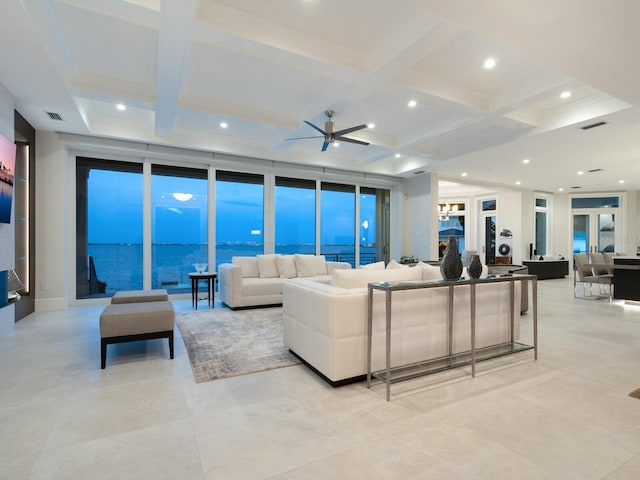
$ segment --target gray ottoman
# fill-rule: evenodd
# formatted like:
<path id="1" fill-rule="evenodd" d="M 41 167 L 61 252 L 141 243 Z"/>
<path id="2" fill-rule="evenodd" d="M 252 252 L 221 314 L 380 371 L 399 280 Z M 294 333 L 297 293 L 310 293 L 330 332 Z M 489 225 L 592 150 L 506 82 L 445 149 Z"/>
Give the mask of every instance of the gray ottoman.
<path id="1" fill-rule="evenodd" d="M 106 306 L 100 317 L 101 355 L 101 369 L 106 368 L 106 353 L 108 344 L 160 338 L 169 338 L 170 359 L 174 359 L 174 339 L 173 332 L 175 321 L 175 312 L 171 301 L 155 301 L 149 302 L 113 304 Z"/>
<path id="2" fill-rule="evenodd" d="M 119 291 L 115 293 L 111 300 L 111 304 L 133 303 L 148 302 L 165 301 L 169 300 L 167 289 L 154 289 L 152 290 Z"/>

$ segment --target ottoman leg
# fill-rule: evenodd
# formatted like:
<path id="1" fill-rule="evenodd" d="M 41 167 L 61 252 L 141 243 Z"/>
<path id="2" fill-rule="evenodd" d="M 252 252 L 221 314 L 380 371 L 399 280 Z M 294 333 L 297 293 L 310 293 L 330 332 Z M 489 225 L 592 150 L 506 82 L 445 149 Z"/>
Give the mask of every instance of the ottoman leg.
<path id="1" fill-rule="evenodd" d="M 169 342 L 170 354 L 170 359 L 174 359 L 174 335 L 173 331 L 171 331 L 168 337 Z"/>
<path id="2" fill-rule="evenodd" d="M 101 338 L 101 369 L 105 369 L 106 365 L 107 341 L 103 338 Z"/>

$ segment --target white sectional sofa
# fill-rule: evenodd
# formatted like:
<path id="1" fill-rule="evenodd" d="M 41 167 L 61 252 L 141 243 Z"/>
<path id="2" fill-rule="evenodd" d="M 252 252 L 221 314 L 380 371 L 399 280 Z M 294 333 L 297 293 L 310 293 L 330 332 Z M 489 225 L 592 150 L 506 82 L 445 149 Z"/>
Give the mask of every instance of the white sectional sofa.
<path id="1" fill-rule="evenodd" d="M 283 299 L 284 343 L 297 356 L 334 386 L 361 380 L 366 373 L 366 318 L 368 293 L 367 286 L 369 282 L 440 279 L 439 268 L 419 263 L 416 267 L 387 270 L 334 270 L 330 285 L 303 278 L 290 279 L 284 284 Z M 434 288 L 402 291 L 393 294 L 392 311 L 392 367 L 446 355 L 448 345 L 448 288 Z M 477 348 L 510 341 L 509 282 L 502 283 L 478 284 L 476 288 L 476 314 Z M 453 353 L 470 351 L 470 293 L 468 285 L 454 287 Z M 372 361 L 373 370 L 383 369 L 385 364 L 385 294 L 379 293 L 374 295 L 374 315 Z M 519 335 L 521 288 L 514 288 L 514 334 L 516 340 Z"/>
<path id="2" fill-rule="evenodd" d="M 326 261 L 324 256 L 296 254 L 288 255 L 267 254 L 254 256 L 232 256 L 232 263 L 223 263 L 218 266 L 218 281 L 219 297 L 223 303 L 233 309 L 262 306 L 278 305 L 282 304 L 282 286 L 287 279 L 296 278 L 304 278 L 311 279 L 318 283 L 330 283 L 333 269 L 351 269 L 351 264 L 343 262 Z"/>

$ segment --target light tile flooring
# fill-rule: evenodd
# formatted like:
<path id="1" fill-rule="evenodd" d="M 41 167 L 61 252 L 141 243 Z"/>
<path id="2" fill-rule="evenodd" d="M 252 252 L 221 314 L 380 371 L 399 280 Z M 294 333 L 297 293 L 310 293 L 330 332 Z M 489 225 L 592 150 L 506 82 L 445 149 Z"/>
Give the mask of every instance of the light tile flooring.
<path id="1" fill-rule="evenodd" d="M 529 352 L 480 364 L 474 380 L 467 368 L 393 385 L 391 402 L 385 402 L 383 385 L 377 384 L 370 390 L 361 384 L 332 389 L 302 365 L 195 385 L 184 346 L 177 335 L 175 361 L 169 361 L 166 339 L 110 346 L 107 369 L 100 370 L 97 320 L 102 307 L 75 307 L 65 311 L 30 315 L 0 337 L 0 479 L 310 479 L 637 479 L 640 474 L 640 401 L 627 395 L 640 386 L 640 309 L 614 302 L 573 299 L 571 279 L 539 281 L 539 361 Z M 530 313 L 523 320 L 524 339 L 530 333 Z M 190 300 L 175 301 L 176 309 L 191 309 Z"/>

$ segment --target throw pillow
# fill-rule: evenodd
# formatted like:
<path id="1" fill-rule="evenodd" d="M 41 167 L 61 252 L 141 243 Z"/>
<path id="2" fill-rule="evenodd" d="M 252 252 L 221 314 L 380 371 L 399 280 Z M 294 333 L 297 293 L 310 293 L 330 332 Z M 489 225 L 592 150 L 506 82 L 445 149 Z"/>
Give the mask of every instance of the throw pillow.
<path id="1" fill-rule="evenodd" d="M 422 270 L 422 280 L 437 280 L 442 279 L 442 275 L 438 266 L 431 265 L 423 263 L 421 266 Z"/>
<path id="2" fill-rule="evenodd" d="M 297 276 L 297 271 L 295 263 L 295 257 L 292 255 L 276 255 L 276 263 L 280 278 L 293 278 Z"/>
<path id="3" fill-rule="evenodd" d="M 298 277 L 311 277 L 316 276 L 317 262 L 315 255 L 295 254 L 295 263 Z"/>
<path id="4" fill-rule="evenodd" d="M 232 256 L 232 264 L 238 265 L 241 267 L 242 277 L 245 278 L 257 278 L 260 277 L 256 257 Z"/>
<path id="5" fill-rule="evenodd" d="M 384 261 L 380 261 L 380 262 L 373 263 L 365 265 L 360 266 L 361 269 L 370 270 L 383 270 L 385 269 L 385 265 Z"/>
<path id="6" fill-rule="evenodd" d="M 279 277 L 279 274 L 276 261 L 276 254 L 266 254 L 262 255 L 256 255 L 257 261 L 259 274 L 260 278 L 272 278 Z"/>
<path id="7" fill-rule="evenodd" d="M 328 273 L 328 269 L 325 256 L 323 255 L 317 255 L 319 256 L 315 256 L 316 262 L 316 274 L 319 275 L 327 275 Z"/>
<path id="8" fill-rule="evenodd" d="M 392 259 L 386 267 L 387 270 L 395 269 L 408 268 L 410 267 L 407 265 L 400 264 L 400 263 Z"/>

